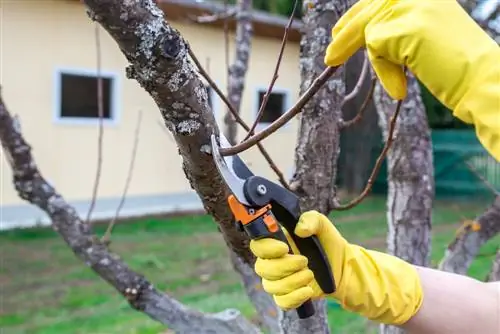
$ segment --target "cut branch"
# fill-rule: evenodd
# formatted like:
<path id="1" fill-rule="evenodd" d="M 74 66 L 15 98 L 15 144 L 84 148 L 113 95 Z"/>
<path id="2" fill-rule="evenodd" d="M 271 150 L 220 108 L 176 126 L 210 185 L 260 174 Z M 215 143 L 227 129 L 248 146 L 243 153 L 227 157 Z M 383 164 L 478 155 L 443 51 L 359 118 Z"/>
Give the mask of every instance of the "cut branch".
<path id="1" fill-rule="evenodd" d="M 361 203 L 369 194 L 378 175 L 381 166 L 393 142 L 394 138 L 394 133 L 398 116 L 400 112 L 403 100 L 399 100 L 397 104 L 396 108 L 390 120 L 389 130 L 388 137 L 382 151 L 376 161 L 375 165 L 364 189 L 361 194 L 348 203 L 344 204 L 337 204 L 334 208 L 334 210 L 341 211 L 350 209 Z"/>
<path id="2" fill-rule="evenodd" d="M 31 152 L 31 147 L 25 140 L 8 111 L 4 103 L 0 93 L 0 138 L 7 160 L 13 171 L 13 180 L 14 186 L 20 197 L 44 211 L 51 219 L 53 228 L 65 241 L 77 257 L 124 296 L 133 308 L 146 314 L 153 319 L 165 325 L 179 333 L 260 333 L 257 329 L 236 310 L 231 309 L 215 314 L 205 314 L 183 305 L 168 295 L 158 290 L 141 275 L 133 271 L 122 261 L 118 255 L 109 251 L 106 246 L 92 233 L 91 226 L 80 219 L 75 209 L 67 203 L 63 197 L 46 181 L 38 169 Z"/>
<path id="3" fill-rule="evenodd" d="M 440 270 L 466 275 L 469 268 L 473 260 L 477 256 L 482 245 L 495 236 L 500 232 L 500 196 L 497 196 L 492 205 L 488 210 L 473 221 L 465 221 L 458 231 L 454 240 L 450 243 L 442 260 L 439 265 Z"/>
<path id="4" fill-rule="evenodd" d="M 294 106 L 293 106 L 276 120 L 264 129 L 251 137 L 245 141 L 242 142 L 229 148 L 221 148 L 220 152 L 222 156 L 233 155 L 240 153 L 250 148 L 266 138 L 288 122 L 295 116 L 301 112 L 304 106 L 318 91 L 336 71 L 339 67 L 328 67 L 315 79 L 311 85 L 300 97 Z"/>

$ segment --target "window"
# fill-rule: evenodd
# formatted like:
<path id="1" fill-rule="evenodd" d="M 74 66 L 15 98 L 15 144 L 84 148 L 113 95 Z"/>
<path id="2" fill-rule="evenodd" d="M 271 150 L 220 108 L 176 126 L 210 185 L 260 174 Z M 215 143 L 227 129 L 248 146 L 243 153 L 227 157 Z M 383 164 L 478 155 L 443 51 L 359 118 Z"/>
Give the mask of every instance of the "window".
<path id="1" fill-rule="evenodd" d="M 89 121 L 93 122 L 99 120 L 98 85 L 99 79 L 95 73 L 85 73 L 66 71 L 62 71 L 58 73 L 56 90 L 57 88 L 56 115 L 58 120 L 69 121 Z M 116 94 L 115 88 L 116 80 L 112 75 L 101 74 L 102 86 L 103 120 L 108 121 L 113 120 L 116 116 L 114 111 L 116 108 L 115 104 Z"/>
<path id="2" fill-rule="evenodd" d="M 286 111 L 287 99 L 287 94 L 284 92 L 279 92 L 275 91 L 270 94 L 268 99 L 263 113 L 259 123 L 272 123 L 277 119 Z M 257 114 L 263 102 L 266 90 L 258 90 L 258 104 L 256 107 L 256 114 Z"/>

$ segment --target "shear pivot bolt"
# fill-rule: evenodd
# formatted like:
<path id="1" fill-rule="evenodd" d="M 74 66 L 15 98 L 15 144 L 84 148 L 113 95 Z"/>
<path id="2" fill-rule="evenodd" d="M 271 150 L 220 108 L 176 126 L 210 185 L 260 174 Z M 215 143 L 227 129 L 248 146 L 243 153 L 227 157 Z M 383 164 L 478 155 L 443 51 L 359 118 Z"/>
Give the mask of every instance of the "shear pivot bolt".
<path id="1" fill-rule="evenodd" d="M 260 195 L 265 195 L 267 192 L 267 188 L 263 185 L 261 184 L 257 186 L 257 193 Z"/>

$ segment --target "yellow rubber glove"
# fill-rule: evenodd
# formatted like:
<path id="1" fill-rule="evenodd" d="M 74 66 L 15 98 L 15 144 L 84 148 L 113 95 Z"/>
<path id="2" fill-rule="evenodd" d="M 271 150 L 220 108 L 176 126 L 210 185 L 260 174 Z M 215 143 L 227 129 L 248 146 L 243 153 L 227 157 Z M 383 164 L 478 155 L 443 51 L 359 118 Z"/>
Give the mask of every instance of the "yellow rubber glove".
<path id="1" fill-rule="evenodd" d="M 342 64 L 361 47 L 366 46 L 369 59 L 383 87 L 393 99 L 403 99 L 406 95 L 406 79 L 403 72 L 403 64 L 421 81 L 438 100 L 454 112 L 454 116 L 469 124 L 474 124 L 478 138 L 482 144 L 496 159 L 500 161 L 500 48 L 465 11 L 456 0 L 361 0 L 343 15 L 332 30 L 332 41 L 326 50 L 325 63 L 329 66 L 337 66 Z"/>
<path id="2" fill-rule="evenodd" d="M 326 253 L 334 273 L 337 290 L 332 296 L 346 309 L 382 323 L 400 325 L 409 320 L 420 308 L 423 298 L 422 288 L 415 267 L 396 257 L 382 253 L 365 249 L 359 246 L 347 243 L 327 217 L 316 211 L 310 211 L 303 213 L 294 233 L 300 237 L 317 236 Z M 322 298 L 324 294 L 315 280 L 313 274 L 307 266 L 308 260 L 298 250 L 286 231 L 285 233 L 295 254 L 288 254 L 288 247 L 285 243 L 269 238 L 251 241 L 250 246 L 251 250 L 256 256 L 255 271 L 261 277 L 264 290 L 271 294 L 279 307 L 286 310 L 296 308 L 309 299 Z"/>

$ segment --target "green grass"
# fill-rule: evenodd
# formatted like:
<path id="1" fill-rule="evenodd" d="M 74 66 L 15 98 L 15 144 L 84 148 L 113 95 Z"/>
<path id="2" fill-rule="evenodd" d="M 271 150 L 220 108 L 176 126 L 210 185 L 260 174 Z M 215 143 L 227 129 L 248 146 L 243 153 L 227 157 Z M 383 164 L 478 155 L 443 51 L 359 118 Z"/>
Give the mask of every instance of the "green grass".
<path id="1" fill-rule="evenodd" d="M 0 243 L 2 258 L 0 269 L 1 298 L 0 313 L 0 326 L 3 334 L 34 333 L 40 334 L 85 333 L 93 334 L 136 333 L 144 334 L 165 332 L 165 328 L 141 313 L 132 310 L 120 295 L 77 259 L 54 231 L 43 228 L 0 232 Z M 250 318 L 254 316 L 254 312 L 228 260 L 226 247 L 210 216 L 201 216 L 143 220 L 116 226 L 113 236 L 112 250 L 119 254 L 133 269 L 142 273 L 161 290 L 167 292 L 192 307 L 209 312 L 217 312 L 229 307 L 235 307 Z M 384 249 L 386 231 L 385 200 L 381 198 L 370 198 L 351 211 L 335 213 L 332 217 L 343 235 L 352 242 L 359 243 L 375 249 Z M 435 207 L 433 221 L 435 228 L 432 252 L 433 261 L 438 261 L 442 256 L 447 243 L 451 241 L 462 217 L 472 218 L 483 211 L 485 206 L 472 203 L 460 203 L 460 211 L 450 204 L 438 203 Z M 344 311 L 334 303 L 330 303 L 329 318 L 337 333 L 367 333 L 369 328 L 366 322 L 357 315 Z M 486 254 L 475 261 L 469 271 L 472 276 L 483 279 L 488 272 L 498 238 L 487 244 L 481 252 Z M 106 226 L 97 226 L 97 234 L 102 234 Z"/>

